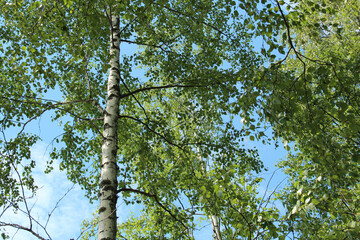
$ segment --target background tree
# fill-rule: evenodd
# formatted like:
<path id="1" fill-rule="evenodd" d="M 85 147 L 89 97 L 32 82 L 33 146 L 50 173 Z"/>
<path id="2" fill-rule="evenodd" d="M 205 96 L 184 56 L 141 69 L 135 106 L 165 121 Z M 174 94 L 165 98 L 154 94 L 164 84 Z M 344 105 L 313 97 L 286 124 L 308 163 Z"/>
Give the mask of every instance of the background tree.
<path id="1" fill-rule="evenodd" d="M 281 140 L 287 149 L 293 149 L 286 160 L 279 165 L 285 169 L 290 178 L 291 184 L 284 191 L 280 198 L 288 211 L 285 218 L 289 220 L 289 229 L 298 239 L 351 239 L 359 235 L 359 211 L 358 207 L 359 193 L 359 132 L 360 128 L 359 105 L 360 100 L 359 89 L 359 7 L 358 1 L 335 2 L 331 1 L 295 1 L 291 3 L 277 2 L 278 8 L 281 12 L 284 26 L 283 41 L 288 44 L 285 58 L 273 64 L 248 85 L 257 89 L 260 95 L 258 105 L 260 118 L 269 121 L 274 130 L 275 137 Z"/>

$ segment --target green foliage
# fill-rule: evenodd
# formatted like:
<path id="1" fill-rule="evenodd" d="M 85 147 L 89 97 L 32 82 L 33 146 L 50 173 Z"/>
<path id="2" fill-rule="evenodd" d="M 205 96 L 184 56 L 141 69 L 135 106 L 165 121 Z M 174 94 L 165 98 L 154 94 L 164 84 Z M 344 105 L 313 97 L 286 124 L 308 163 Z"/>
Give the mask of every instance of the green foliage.
<path id="1" fill-rule="evenodd" d="M 1 237 L 3 240 L 7 239 L 11 238 L 4 233 L 1 233 Z"/>
<path id="2" fill-rule="evenodd" d="M 1 196 L 4 196 L 0 200 L 0 206 L 7 205 L 11 202 L 16 209 L 18 207 L 17 203 L 25 198 L 22 191 L 21 192 L 21 187 L 25 187 L 32 191 L 36 191 L 36 185 L 34 185 L 34 180 L 31 174 L 32 169 L 35 167 L 35 162 L 31 159 L 30 154 L 30 147 L 39 139 L 35 136 L 32 136 L 28 134 L 20 134 L 15 138 L 7 141 L 5 137 L 3 141 L 0 141 L 1 147 L 0 158 L 1 162 L 0 181 L 1 186 L 0 191 Z M 23 168 L 21 173 L 16 167 L 22 163 Z M 19 178 L 23 179 L 19 182 Z"/>

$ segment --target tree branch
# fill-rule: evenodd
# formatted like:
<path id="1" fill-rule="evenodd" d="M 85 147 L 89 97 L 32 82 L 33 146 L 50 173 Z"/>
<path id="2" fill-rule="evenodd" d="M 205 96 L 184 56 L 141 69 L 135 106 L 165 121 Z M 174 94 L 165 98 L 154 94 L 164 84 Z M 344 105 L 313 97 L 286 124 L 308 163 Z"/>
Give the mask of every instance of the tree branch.
<path id="1" fill-rule="evenodd" d="M 201 87 L 207 87 L 204 85 L 190 85 L 174 84 L 170 84 L 168 85 L 160 86 L 156 86 L 140 88 L 136 90 L 129 92 L 120 96 L 120 99 L 125 98 L 127 97 L 135 94 L 138 93 L 150 90 L 159 89 L 164 89 L 180 87 L 181 88 Z"/>
<path id="2" fill-rule="evenodd" d="M 188 227 L 181 221 L 168 209 L 160 202 L 157 196 L 158 195 L 153 194 L 143 191 L 137 189 L 127 188 L 122 188 L 118 190 L 117 189 L 117 193 L 123 192 L 127 192 L 138 193 L 140 194 L 154 199 L 160 207 L 168 213 L 170 214 L 170 216 L 180 223 L 185 229 L 188 229 Z"/>
<path id="3" fill-rule="evenodd" d="M 9 226 L 17 229 L 24 230 L 28 232 L 29 232 L 35 236 L 39 239 L 44 240 L 48 240 L 37 233 L 35 232 L 30 228 L 25 227 L 18 224 L 8 223 L 0 221 L 0 226 L 3 227 Z"/>
<path id="4" fill-rule="evenodd" d="M 119 115 L 119 118 L 128 118 L 140 123 L 145 126 L 148 130 L 152 132 L 164 140 L 171 145 L 176 147 L 182 150 L 185 150 L 182 147 L 177 144 L 174 143 L 167 139 L 166 137 L 152 129 L 148 126 L 149 125 L 145 123 L 139 119 L 131 116 L 125 115 Z"/>

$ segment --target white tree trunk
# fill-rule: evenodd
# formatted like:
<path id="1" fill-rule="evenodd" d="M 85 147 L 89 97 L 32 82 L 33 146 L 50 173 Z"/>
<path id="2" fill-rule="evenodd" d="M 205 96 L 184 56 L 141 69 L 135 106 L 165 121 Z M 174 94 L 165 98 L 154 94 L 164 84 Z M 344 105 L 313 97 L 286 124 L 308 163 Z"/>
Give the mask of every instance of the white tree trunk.
<path id="1" fill-rule="evenodd" d="M 220 225 L 218 221 L 218 217 L 213 215 L 212 215 L 210 216 L 209 216 L 211 224 L 213 229 L 215 240 L 222 240 L 220 228 Z M 200 149 L 201 148 L 197 147 L 197 151 L 199 155 L 199 159 L 202 164 L 202 168 L 204 176 L 206 176 L 206 163 L 203 159 L 201 155 Z M 196 137 L 196 132 L 195 135 Z"/>
<path id="2" fill-rule="evenodd" d="M 102 145 L 102 156 L 101 175 L 99 197 L 100 201 L 98 233 L 98 240 L 116 240 L 117 224 L 116 210 L 117 196 L 117 173 L 118 169 L 117 164 L 117 157 L 118 143 L 117 132 L 119 112 L 120 93 L 119 84 L 120 79 L 119 62 L 120 53 L 119 18 L 118 16 L 111 16 L 111 23 L 112 21 L 110 40 L 110 67 L 107 88 L 107 103 L 104 115 L 103 137 L 104 137 Z"/>
<path id="3" fill-rule="evenodd" d="M 216 240 L 222 240 L 220 229 L 220 225 L 219 225 L 217 216 L 210 216 L 210 220 L 213 228 L 214 235 Z"/>

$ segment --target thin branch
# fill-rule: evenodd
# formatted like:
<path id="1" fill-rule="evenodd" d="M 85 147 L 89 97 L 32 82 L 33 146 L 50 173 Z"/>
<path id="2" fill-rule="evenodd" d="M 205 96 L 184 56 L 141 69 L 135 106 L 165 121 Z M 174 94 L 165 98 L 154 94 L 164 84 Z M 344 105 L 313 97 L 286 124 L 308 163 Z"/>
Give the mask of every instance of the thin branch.
<path id="1" fill-rule="evenodd" d="M 126 42 L 126 43 L 139 45 L 151 47 L 155 48 L 159 48 L 165 52 L 170 53 L 171 51 L 164 49 L 162 45 L 158 45 L 145 43 L 141 42 L 133 41 L 125 39 L 120 39 L 121 42 Z"/>
<path id="2" fill-rule="evenodd" d="M 52 9 L 56 6 L 54 5 L 43 14 L 45 9 L 46 9 L 46 8 L 45 4 L 44 6 L 40 5 L 38 8 L 41 12 L 40 11 L 40 15 L 36 22 L 32 27 L 30 34 L 31 37 L 34 33 L 35 29 L 39 23 L 43 16 L 44 15 L 45 15 L 52 11 Z M 57 3 L 60 0 L 56 0 Z"/>
<path id="3" fill-rule="evenodd" d="M 289 178 L 290 177 L 286 177 L 282 179 L 283 180 L 279 182 L 273 191 L 272 191 L 267 200 L 267 202 L 264 207 L 266 208 L 267 205 L 270 201 L 271 196 L 275 193 L 278 188 L 285 180 Z"/>
<path id="4" fill-rule="evenodd" d="M 0 220 L 1 218 L 6 211 L 13 205 L 10 204 L 4 207 L 3 208 L 3 209 L 0 215 Z"/>
<path id="5" fill-rule="evenodd" d="M 0 226 L 5 227 L 9 226 L 17 229 L 22 230 L 29 232 L 39 239 L 44 240 L 49 240 L 45 238 L 39 235 L 39 234 L 35 232 L 30 228 L 25 227 L 18 224 L 10 223 L 8 223 L 0 221 Z"/>
<path id="6" fill-rule="evenodd" d="M 305 78 L 306 65 L 304 61 L 302 60 L 301 56 L 297 50 L 296 49 L 294 45 L 292 40 L 290 31 L 290 27 L 285 16 L 283 12 L 280 4 L 278 0 L 276 0 L 277 5 L 279 9 L 285 25 L 286 27 L 288 37 L 288 41 L 291 49 L 293 49 L 297 57 L 302 63 L 304 68 L 304 72 L 303 73 Z"/>
<path id="7" fill-rule="evenodd" d="M 32 223 L 31 212 L 29 209 L 25 195 L 25 191 L 23 182 L 20 174 L 15 165 L 15 161 L 10 160 L 11 162 L 11 164 L 14 170 L 15 171 L 20 183 L 22 197 L 26 208 L 27 214 L 29 218 L 30 229 L 32 229 Z M 1 130 L 5 144 L 5 146 L 9 146 L 8 145 L 8 144 L 5 133 L 3 129 L 1 129 Z M 9 149 L 6 147 L 6 151 L 10 159 L 12 158 L 13 154 L 11 154 Z"/>
<path id="8" fill-rule="evenodd" d="M 149 123 L 150 119 L 147 114 L 145 109 L 140 102 L 133 93 L 132 95 L 131 93 L 131 95 L 135 100 L 138 104 L 144 113 L 144 114 L 146 117 Z M 122 77 L 120 75 L 120 79 L 123 84 L 127 90 L 129 93 L 130 91 L 130 90 Z"/>
<path id="9" fill-rule="evenodd" d="M 230 201 L 229 203 L 230 207 L 241 215 L 244 220 L 248 226 L 249 230 L 249 239 L 251 239 L 251 232 L 252 234 L 251 227 L 254 225 L 252 224 L 250 222 L 249 223 L 246 217 L 244 216 L 242 212 L 238 210 L 233 206 L 232 205 Z"/>
<path id="10" fill-rule="evenodd" d="M 145 123 L 139 119 L 131 116 L 125 115 L 119 115 L 119 118 L 128 118 L 140 123 L 145 126 L 148 130 L 152 132 L 163 139 L 168 143 L 171 145 L 172 145 L 182 150 L 185 150 L 182 147 L 172 142 L 166 138 L 166 137 L 152 129 L 148 126 L 149 125 Z"/>
<path id="11" fill-rule="evenodd" d="M 160 45 L 151 44 L 140 42 L 133 41 L 125 39 L 120 39 L 121 42 L 125 42 L 131 44 L 141 45 L 146 46 L 157 48 L 159 48 L 165 52 L 170 53 L 171 51 L 164 49 L 163 46 L 164 45 L 171 49 L 165 42 L 160 39 L 163 43 Z M 120 37 L 122 32 L 126 29 L 132 24 L 136 21 L 138 22 L 136 23 L 143 25 L 144 23 L 138 21 L 138 16 L 142 15 L 140 14 L 139 14 L 121 30 L 119 34 L 119 39 Z M 149 6 L 146 6 L 142 12 L 143 15 L 148 8 L 148 7 L 155 3 L 154 2 L 155 1 L 150 2 Z M 147 23 L 146 25 L 152 30 L 153 30 Z M 137 14 L 136 13 L 132 11 L 133 14 Z M 154 31 L 152 32 L 156 34 Z"/>
<path id="12" fill-rule="evenodd" d="M 305 85 L 304 84 L 305 90 L 305 95 L 307 107 L 308 110 L 311 118 L 312 118 L 312 112 L 309 104 L 307 91 L 306 76 L 306 65 L 302 58 L 308 60 L 317 64 L 323 65 L 330 66 L 332 71 L 333 72 L 335 77 L 344 91 L 345 87 L 337 74 L 334 64 L 320 60 L 314 59 L 309 58 L 297 51 L 294 45 L 290 35 L 290 27 L 279 3 L 278 0 L 276 0 L 277 5 L 279 9 L 285 25 L 287 30 L 288 37 L 288 41 L 290 45 L 290 49 L 293 49 L 298 59 L 302 62 L 304 70 L 302 74 L 298 77 L 299 79 L 302 75 L 304 77 Z M 323 109 L 323 111 L 337 121 L 340 122 L 340 121 Z M 349 140 L 356 143 L 357 144 L 359 144 L 359 142 L 352 138 L 349 138 Z M 345 92 L 349 95 L 350 95 L 347 91 Z"/>
<path id="13" fill-rule="evenodd" d="M 23 124 L 25 125 L 29 123 L 31 121 L 35 119 L 45 112 L 49 110 L 56 109 L 62 111 L 63 111 L 69 114 L 73 117 L 81 120 L 90 122 L 90 123 L 97 131 L 101 136 L 103 136 L 100 129 L 91 121 L 102 119 L 100 118 L 93 118 L 95 119 L 85 118 L 80 116 L 71 111 L 67 110 L 58 106 L 62 106 L 77 103 L 91 102 L 96 104 L 95 105 L 100 109 L 98 110 L 103 111 L 99 104 L 95 100 L 91 99 L 85 100 L 75 100 L 67 102 L 60 102 L 52 100 L 46 103 L 20 100 L 7 97 L 0 96 L 0 98 L 6 99 L 10 101 L 21 102 L 19 103 L 36 104 L 41 105 L 45 107 L 45 108 L 41 113 L 39 116 L 35 116 L 30 119 L 26 122 Z M 23 132 L 23 131 L 25 127 L 24 125 L 19 134 Z M 46 104 L 49 103 L 51 102 L 54 104 Z M 48 100 L 43 100 L 46 101 Z"/>
<path id="14" fill-rule="evenodd" d="M 160 202 L 157 196 L 158 195 L 153 194 L 143 191 L 137 189 L 127 188 L 122 188 L 118 190 L 117 189 L 117 193 L 124 192 L 129 192 L 142 194 L 142 195 L 153 198 L 159 205 L 160 207 L 168 213 L 170 214 L 170 216 L 180 223 L 185 229 L 188 229 L 188 227 L 181 221 L 168 209 Z"/>
<path id="15" fill-rule="evenodd" d="M 53 105 L 49 106 L 65 105 L 77 103 L 91 102 L 95 104 L 98 108 L 101 113 L 104 113 L 104 110 L 97 101 L 93 99 L 79 100 L 75 100 L 64 102 L 62 102 L 54 100 L 42 98 L 29 98 L 32 100 L 39 100 L 44 102 L 39 102 L 27 100 L 25 100 L 14 98 L 2 96 L 0 96 L 0 98 L 10 101 L 18 102 L 23 103 L 41 105 L 46 105 L 49 103 L 53 103 Z"/>
<path id="16" fill-rule="evenodd" d="M 40 113 L 41 114 L 35 116 L 31 118 L 27 121 L 24 123 L 23 124 L 22 128 L 18 134 L 16 135 L 20 135 L 25 129 L 26 125 L 32 121 L 33 120 L 34 120 L 39 117 L 45 112 L 50 109 L 46 109 L 44 110 Z"/>
<path id="17" fill-rule="evenodd" d="M 29 217 L 39 226 L 42 228 L 50 240 L 52 239 L 50 235 L 47 231 L 45 227 L 38 221 L 33 217 L 30 215 Z M 27 214 L 26 211 L 23 210 L 19 208 L 16 209 L 25 214 Z M 13 203 L 6 199 L 5 199 L 10 205 L 14 206 L 14 204 Z M 11 226 L 11 224 L 3 222 L 4 223 L 8 225 L 9 226 Z M 28 229 L 28 228 L 22 226 L 20 227 L 26 228 L 22 230 L 24 230 Z M 1 223 L 0 221 L 0 225 L 1 227 Z M 31 231 L 33 231 L 32 228 Z M 42 239 L 44 238 L 39 238 Z M 19 228 L 21 229 L 23 228 Z"/>
<path id="18" fill-rule="evenodd" d="M 67 196 L 70 191 L 74 189 L 75 184 L 73 184 L 72 187 L 69 188 L 65 193 L 56 203 L 54 207 L 48 215 L 48 217 L 46 223 L 44 227 L 46 228 L 49 221 L 51 217 L 51 216 L 55 210 L 57 208 L 58 208 L 60 202 Z"/>
<path id="19" fill-rule="evenodd" d="M 302 56 L 296 49 L 294 45 L 292 40 L 290 31 L 290 27 L 284 14 L 281 7 L 280 3 L 276 0 L 277 5 L 279 9 L 285 25 L 287 30 L 288 37 L 288 41 L 290 45 L 291 49 L 293 49 L 295 53 L 295 54 L 302 64 L 303 66 L 303 72 L 299 77 L 303 76 L 305 82 L 304 86 L 305 90 L 305 96 L 308 112 L 309 110 L 310 118 L 311 122 L 312 120 L 312 113 L 308 99 L 307 87 L 306 72 L 306 63 L 303 61 Z"/>
<path id="20" fill-rule="evenodd" d="M 264 202 L 264 198 L 266 197 L 267 192 L 269 188 L 270 183 L 272 180 L 275 174 L 279 169 L 280 171 L 280 168 L 279 168 L 274 171 L 273 172 L 266 186 L 266 188 L 262 198 L 261 199 L 257 212 L 258 214 L 259 212 L 261 207 Z M 271 194 L 270 195 L 271 197 Z"/>
<path id="21" fill-rule="evenodd" d="M 200 87 L 206 87 L 206 85 L 191 85 L 173 84 L 168 84 L 170 85 L 158 86 L 148 87 L 140 88 L 136 90 L 132 91 L 129 91 L 128 93 L 120 95 L 120 99 L 125 98 L 127 97 L 135 94 L 138 93 L 150 90 L 159 89 L 177 88 L 175 87 L 183 88 Z"/>

